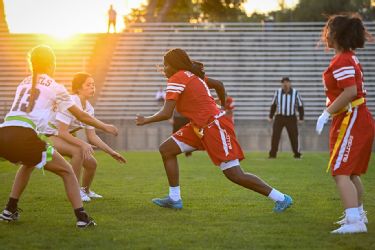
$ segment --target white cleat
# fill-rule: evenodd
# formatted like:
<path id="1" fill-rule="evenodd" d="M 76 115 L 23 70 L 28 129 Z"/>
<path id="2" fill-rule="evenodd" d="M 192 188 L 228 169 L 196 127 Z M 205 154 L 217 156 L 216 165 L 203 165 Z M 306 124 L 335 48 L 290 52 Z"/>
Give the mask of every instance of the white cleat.
<path id="1" fill-rule="evenodd" d="M 89 198 L 94 199 L 98 199 L 103 198 L 103 196 L 98 194 L 91 190 L 90 190 L 88 194 L 87 195 Z"/>
<path id="2" fill-rule="evenodd" d="M 366 223 L 364 224 L 368 224 L 367 211 L 364 211 L 364 212 L 360 214 L 360 218 L 361 222 Z M 342 219 L 336 222 L 335 223 L 335 224 L 342 225 L 346 224 L 347 223 L 347 219 L 345 215 L 345 213 L 343 213 L 343 215 L 339 218 Z"/>
<path id="3" fill-rule="evenodd" d="M 367 233 L 367 228 L 365 224 L 361 221 L 357 221 L 357 222 L 349 224 L 345 224 L 343 225 L 339 228 L 330 232 L 333 234 L 344 234 L 361 233 Z"/>
<path id="4" fill-rule="evenodd" d="M 87 195 L 85 191 L 81 189 L 80 192 L 81 200 L 84 202 L 90 202 L 91 200 L 91 198 Z"/>

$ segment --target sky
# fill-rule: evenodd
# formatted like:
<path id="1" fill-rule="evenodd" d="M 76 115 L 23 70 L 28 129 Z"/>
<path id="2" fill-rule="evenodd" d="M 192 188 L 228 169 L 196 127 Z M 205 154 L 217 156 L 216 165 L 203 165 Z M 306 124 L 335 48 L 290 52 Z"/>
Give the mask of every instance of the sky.
<path id="1" fill-rule="evenodd" d="M 9 28 L 12 33 L 42 33 L 54 35 L 58 37 L 62 37 L 69 36 L 76 33 L 89 33 L 106 32 L 107 28 L 107 12 L 111 3 L 117 12 L 117 29 L 121 31 L 124 27 L 123 16 L 129 13 L 131 8 L 135 8 L 147 0 L 4 0 L 6 15 Z M 266 12 L 278 9 L 278 0 L 248 0 L 245 4 L 246 12 L 251 13 L 255 11 L 260 12 Z M 294 4 L 299 0 L 285 0 L 288 7 Z"/>

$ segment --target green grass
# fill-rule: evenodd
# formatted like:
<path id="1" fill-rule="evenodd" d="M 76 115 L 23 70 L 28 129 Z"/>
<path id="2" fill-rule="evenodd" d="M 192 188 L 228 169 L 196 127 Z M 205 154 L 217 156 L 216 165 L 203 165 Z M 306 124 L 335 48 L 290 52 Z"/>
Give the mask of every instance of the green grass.
<path id="1" fill-rule="evenodd" d="M 129 163 L 125 166 L 120 166 L 103 153 L 97 153 L 99 166 L 93 189 L 104 196 L 103 200 L 94 201 L 84 206 L 98 223 L 97 228 L 85 231 L 76 230 L 74 215 L 66 198 L 61 180 L 49 172 L 44 176 L 41 171 L 35 171 L 19 205 L 24 210 L 19 221 L 15 223 L 0 223 L 0 249 L 77 249 L 81 248 L 96 249 L 375 249 L 375 168 L 373 160 L 367 175 L 363 179 L 367 191 L 365 207 L 370 221 L 367 234 L 338 236 L 328 233 L 336 227 L 332 224 L 340 216 L 343 210 L 332 177 L 324 172 L 328 155 L 323 153 L 305 153 L 303 160 L 294 160 L 290 154 L 281 154 L 277 160 L 266 160 L 266 153 L 250 153 L 242 163 L 243 168 L 258 175 L 276 188 L 293 196 L 295 203 L 291 209 L 281 214 L 272 213 L 273 204 L 269 199 L 230 183 L 217 168 L 211 164 L 205 153 L 194 153 L 192 158 L 180 157 L 180 180 L 184 202 L 184 210 L 176 211 L 157 207 L 150 202 L 152 198 L 167 195 L 168 187 L 160 156 L 153 152 L 133 152 L 125 154 Z M 5 205 L 17 167 L 3 162 L 0 165 L 0 200 Z"/>

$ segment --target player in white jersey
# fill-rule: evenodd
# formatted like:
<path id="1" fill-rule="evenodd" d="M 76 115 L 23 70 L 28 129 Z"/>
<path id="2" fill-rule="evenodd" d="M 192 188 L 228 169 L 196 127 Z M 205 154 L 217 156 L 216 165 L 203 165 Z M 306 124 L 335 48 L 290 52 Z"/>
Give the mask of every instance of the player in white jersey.
<path id="1" fill-rule="evenodd" d="M 91 144 L 101 149 L 120 163 L 124 163 L 127 161 L 118 153 L 101 140 L 96 133 L 94 127 L 85 124 L 81 122 L 68 111 L 63 112 L 57 112 L 54 117 L 50 120 L 50 127 L 43 133 L 48 136 L 53 143 L 55 149 L 64 156 L 67 156 L 71 158 L 71 164 L 79 183 L 81 179 L 81 171 L 83 167 L 81 194 L 82 201 L 88 202 L 93 198 L 102 198 L 102 196 L 89 189 L 95 176 L 97 165 L 96 159 L 92 156 L 93 150 Z M 72 81 L 72 89 L 73 95 L 70 96 L 77 106 L 92 116 L 94 116 L 94 109 L 88 100 L 90 98 L 95 94 L 95 85 L 94 80 L 89 73 L 80 72 L 75 75 Z M 79 139 L 73 134 L 81 129 L 85 129 L 87 139 L 89 143 Z"/>
<path id="2" fill-rule="evenodd" d="M 68 198 L 71 203 L 77 218 L 77 227 L 84 228 L 97 224 L 88 216 L 83 207 L 79 191 L 79 184 L 70 165 L 62 156 L 43 140 L 39 132 L 47 127 L 48 123 L 48 119 L 54 107 L 61 112 L 68 110 L 81 121 L 103 130 L 112 134 L 117 135 L 117 128 L 112 125 L 106 124 L 92 117 L 88 114 L 77 107 L 71 99 L 65 88 L 54 81 L 52 77 L 55 69 L 55 56 L 53 51 L 50 47 L 41 45 L 32 49 L 29 54 L 29 60 L 32 76 L 25 79 L 17 88 L 16 95 L 12 106 L 10 112 L 6 115 L 4 123 L 0 125 L 0 157 L 16 164 L 21 164 L 15 178 L 8 202 L 4 210 L 0 216 L 0 220 L 8 221 L 13 221 L 17 220 L 19 216 L 18 201 L 28 182 L 34 167 L 39 168 L 43 168 L 56 174 L 62 178 Z"/>

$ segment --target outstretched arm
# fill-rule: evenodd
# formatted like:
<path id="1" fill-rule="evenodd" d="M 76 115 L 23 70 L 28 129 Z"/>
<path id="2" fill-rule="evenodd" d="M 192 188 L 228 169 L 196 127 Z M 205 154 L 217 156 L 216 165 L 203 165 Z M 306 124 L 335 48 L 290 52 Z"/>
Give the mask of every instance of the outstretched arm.
<path id="1" fill-rule="evenodd" d="M 120 163 L 126 163 L 126 159 L 117 152 L 114 150 L 109 146 L 96 134 L 95 129 L 87 129 L 85 130 L 87 138 L 90 144 L 91 144 L 99 148 L 108 154 Z"/>
<path id="2" fill-rule="evenodd" d="M 226 99 L 226 93 L 224 85 L 221 81 L 210 78 L 205 78 L 207 86 L 211 89 L 215 89 L 216 92 L 218 96 L 222 107 L 225 107 Z"/>
<path id="3" fill-rule="evenodd" d="M 174 100 L 166 100 L 162 109 L 153 115 L 151 116 L 146 117 L 139 115 L 137 115 L 136 120 L 136 125 L 140 126 L 143 125 L 147 124 L 161 121 L 170 119 L 172 116 L 176 105 L 176 101 Z"/>

